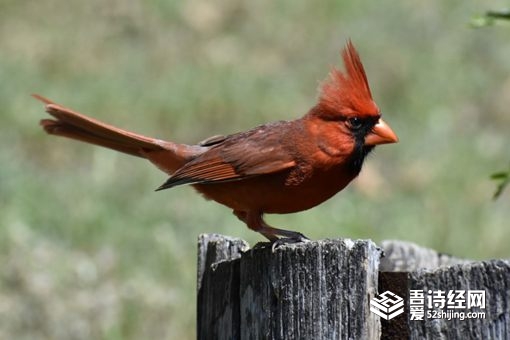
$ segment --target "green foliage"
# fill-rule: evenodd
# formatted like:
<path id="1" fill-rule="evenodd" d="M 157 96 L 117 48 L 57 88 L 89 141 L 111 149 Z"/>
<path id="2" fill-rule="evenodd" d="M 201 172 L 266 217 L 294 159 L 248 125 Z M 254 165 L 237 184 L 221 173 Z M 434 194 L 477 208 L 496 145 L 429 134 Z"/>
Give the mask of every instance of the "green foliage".
<path id="1" fill-rule="evenodd" d="M 474 27 L 482 27 L 491 26 L 499 22 L 503 21 L 510 20 L 510 10 L 504 9 L 505 10 L 493 11 L 488 11 L 483 15 L 478 15 L 473 17 L 470 24 Z"/>
<path id="2" fill-rule="evenodd" d="M 353 185 L 323 205 L 303 213 L 267 217 L 272 224 L 301 231 L 312 239 L 339 237 L 410 240 L 457 256 L 475 258 L 508 257 L 509 228 L 508 189 L 493 203 L 490 199 L 494 188 L 487 176 L 508 157 L 510 74 L 508 31 L 495 26 L 485 30 L 466 29 L 466 18 L 484 11 L 486 3 L 471 1 L 454 2 L 437 0 L 417 3 L 401 1 L 314 2 L 302 0 L 81 1 L 0 1 L 0 143 L 0 339 L 194 339 L 196 237 L 199 233 L 214 232 L 245 238 L 252 244 L 261 240 L 222 206 L 206 201 L 186 187 L 156 193 L 152 191 L 166 180 L 166 175 L 142 160 L 43 134 L 37 122 L 46 117 L 41 105 L 29 96 L 36 92 L 76 110 L 139 133 L 191 143 L 212 135 L 244 130 L 264 122 L 298 117 L 314 104 L 316 88 L 332 66 L 340 64 L 339 50 L 350 37 L 358 48 L 367 71 L 374 98 L 402 142 L 378 147 Z"/>
<path id="3" fill-rule="evenodd" d="M 506 187 L 510 184 L 510 168 L 509 166 L 509 170 L 494 173 L 491 175 L 491 179 L 492 179 L 498 183 L 497 188 L 494 194 L 494 199 L 496 199 L 501 196 L 501 195 Z"/>
<path id="4" fill-rule="evenodd" d="M 494 25 L 497 21 L 498 22 L 510 20 L 510 10 L 504 9 L 505 10 L 493 11 L 487 11 L 484 15 L 473 17 L 471 24 L 474 28 L 483 27 Z M 507 171 L 503 171 L 494 173 L 491 175 L 491 179 L 498 183 L 496 190 L 493 196 L 494 200 L 500 197 L 504 190 L 510 182 L 510 169 Z"/>

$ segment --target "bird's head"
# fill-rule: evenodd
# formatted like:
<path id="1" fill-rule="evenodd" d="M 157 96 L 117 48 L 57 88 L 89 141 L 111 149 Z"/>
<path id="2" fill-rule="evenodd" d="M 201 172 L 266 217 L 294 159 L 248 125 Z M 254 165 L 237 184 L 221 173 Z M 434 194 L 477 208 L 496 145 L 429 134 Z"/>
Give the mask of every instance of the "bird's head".
<path id="1" fill-rule="evenodd" d="M 398 142 L 398 138 L 391 128 L 382 120 L 380 110 L 373 100 L 365 72 L 359 56 L 352 42 L 349 39 L 342 53 L 345 72 L 333 68 L 330 73 L 328 79 L 322 84 L 317 105 L 310 111 L 310 115 L 325 121 L 334 123 L 343 132 L 351 135 L 358 144 L 362 144 L 364 149 L 370 151 L 375 145 Z"/>

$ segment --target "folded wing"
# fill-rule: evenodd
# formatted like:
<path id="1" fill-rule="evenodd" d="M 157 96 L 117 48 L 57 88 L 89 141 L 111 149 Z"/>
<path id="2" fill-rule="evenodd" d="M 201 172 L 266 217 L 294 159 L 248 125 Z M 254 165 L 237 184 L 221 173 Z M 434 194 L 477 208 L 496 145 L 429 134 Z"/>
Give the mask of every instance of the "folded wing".
<path id="1" fill-rule="evenodd" d="M 197 184 L 221 182 L 238 180 L 249 177 L 279 172 L 294 167 L 296 163 L 292 155 L 284 146 L 281 139 L 286 137 L 279 133 L 270 133 L 275 129 L 281 131 L 285 130 L 283 126 L 289 122 L 278 122 L 258 127 L 249 131 L 228 136 L 212 144 L 210 149 L 189 162 L 179 169 L 157 190 L 161 190 L 184 184 Z"/>

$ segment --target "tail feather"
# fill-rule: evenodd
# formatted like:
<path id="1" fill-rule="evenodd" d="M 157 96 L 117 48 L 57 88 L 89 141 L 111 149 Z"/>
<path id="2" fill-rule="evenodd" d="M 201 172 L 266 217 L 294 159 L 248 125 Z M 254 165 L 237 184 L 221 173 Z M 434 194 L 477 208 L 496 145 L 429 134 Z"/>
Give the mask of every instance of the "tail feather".
<path id="1" fill-rule="evenodd" d="M 108 148 L 128 154 L 148 159 L 164 171 L 168 173 L 172 173 L 178 168 L 204 150 L 200 147 L 174 143 L 144 136 L 118 128 L 94 119 L 59 105 L 44 97 L 34 94 L 32 96 L 46 105 L 46 111 L 56 119 L 44 119 L 39 122 L 47 133 L 65 137 Z"/>
<path id="2" fill-rule="evenodd" d="M 131 146 L 95 135 L 87 131 L 71 125 L 54 120 L 48 119 L 43 119 L 39 122 L 45 131 L 50 134 L 69 138 L 92 144 L 108 148 L 131 155 L 144 158 L 145 156 L 140 153 L 140 148 Z"/>
<path id="3" fill-rule="evenodd" d="M 163 150 L 164 148 L 158 144 L 158 140 L 137 134 L 121 129 L 86 116 L 74 111 L 61 106 L 39 95 L 34 95 L 32 96 L 46 104 L 46 111 L 51 115 L 57 119 L 61 126 L 67 126 L 80 129 L 83 132 L 95 135 L 99 138 L 103 138 L 110 141 L 114 141 L 131 146 L 151 150 Z"/>

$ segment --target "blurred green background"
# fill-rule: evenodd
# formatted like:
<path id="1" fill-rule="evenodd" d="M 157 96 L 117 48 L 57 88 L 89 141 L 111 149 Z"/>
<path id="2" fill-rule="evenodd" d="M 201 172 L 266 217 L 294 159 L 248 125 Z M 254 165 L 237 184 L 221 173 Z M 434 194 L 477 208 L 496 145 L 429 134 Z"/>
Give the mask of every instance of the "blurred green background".
<path id="1" fill-rule="evenodd" d="M 408 240 L 457 256 L 478 259 L 510 257 L 510 194 L 508 190 L 496 201 L 490 200 L 495 188 L 488 175 L 507 166 L 510 156 L 510 27 L 503 25 L 474 29 L 468 25 L 473 16 L 508 4 L 501 1 L 358 1 L 354 2 L 289 0 L 99 1 L 70 2 L 59 0 L 24 1 L 0 0 L 0 270 L 0 338 L 33 339 L 194 339 L 195 303 L 196 240 L 199 233 L 223 233 L 257 243 L 262 237 L 248 230 L 227 208 L 204 200 L 187 186 L 157 193 L 152 191 L 166 180 L 166 175 L 143 160 L 44 134 L 37 124 L 45 116 L 42 105 L 28 96 L 35 92 L 96 118 L 143 134 L 191 144 L 211 135 L 237 132 L 265 122 L 302 116 L 314 103 L 318 85 L 332 66 L 340 66 L 339 51 L 350 37 L 362 56 L 376 102 L 402 142 L 381 147 L 370 157 L 360 177 L 347 190 L 313 210 L 291 215 L 268 216 L 269 223 L 302 231 L 313 239 L 341 237 Z"/>

